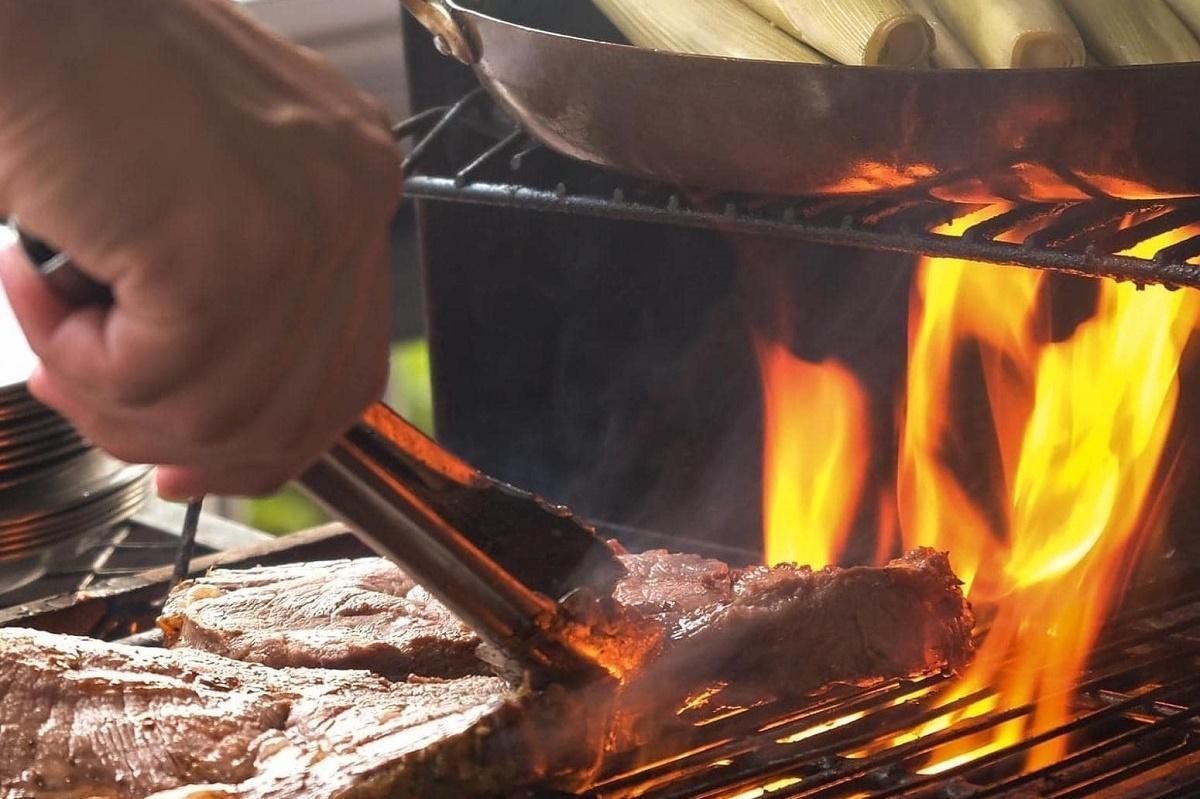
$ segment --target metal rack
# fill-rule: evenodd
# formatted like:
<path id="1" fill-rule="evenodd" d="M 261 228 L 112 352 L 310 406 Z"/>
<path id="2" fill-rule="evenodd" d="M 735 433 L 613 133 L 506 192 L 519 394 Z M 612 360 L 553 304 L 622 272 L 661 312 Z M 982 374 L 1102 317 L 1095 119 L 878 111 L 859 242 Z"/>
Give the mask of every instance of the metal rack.
<path id="1" fill-rule="evenodd" d="M 427 109 L 393 129 L 397 139 L 414 139 L 404 165 L 408 198 L 463 202 L 705 229 L 731 233 L 763 234 L 822 244 L 981 261 L 1175 287 L 1200 287 L 1200 200 L 1141 201 L 1098 199 L 1069 203 L 1016 203 L 1008 211 L 976 223 L 957 236 L 934 230 L 986 207 L 937 199 L 937 193 L 958 179 L 944 177 L 895 194 L 807 199 L 718 194 L 674 188 L 616 175 L 550 152 L 505 119 L 480 88 L 451 105 Z M 1143 258 L 1127 253 L 1165 233 L 1193 226 L 1197 230 Z"/>
<path id="2" fill-rule="evenodd" d="M 1157 799 L 1200 796 L 1200 588 L 1194 574 L 1167 572 L 1169 561 L 1155 563 L 1159 578 L 1135 591 L 1125 604 L 1128 609 L 1112 617 L 1084 675 L 1073 689 L 1068 723 L 936 774 L 922 774 L 937 748 L 1033 713 L 1030 706 L 1008 707 L 963 720 L 941 731 L 913 740 L 898 739 L 951 709 L 965 707 L 986 695 L 987 690 L 946 705 L 946 694 L 957 682 L 940 675 L 884 682 L 867 688 L 836 685 L 820 696 L 764 703 L 747 708 L 722 706 L 719 695 L 707 705 L 678 716 L 678 727 L 661 729 L 647 749 L 614 758 L 589 799 L 802 799 L 848 799 L 866 796 L 900 799 L 955 799 L 959 797 Z M 154 627 L 155 602 L 170 583 L 170 566 L 100 585 L 87 592 L 0 615 L 0 625 L 13 624 L 117 638 Z M 238 567 L 361 555 L 362 547 L 351 535 L 334 527 L 264 543 L 256 549 L 202 558 L 196 568 Z M 1053 739 L 1067 740 L 1067 757 L 1052 766 L 1026 774 L 1022 764 L 1031 747 Z M 562 794 L 537 790 L 513 794 L 524 799 L 570 799 Z M 162 645 L 156 635 L 141 635 L 127 641 L 144 645 Z"/>
<path id="3" fill-rule="evenodd" d="M 912 740 L 898 737 L 936 719 L 950 709 L 966 707 L 986 697 L 988 690 L 947 703 L 944 695 L 955 683 L 942 677 L 894 681 L 868 689 L 838 688 L 808 706 L 775 704 L 747 709 L 714 707 L 695 719 L 692 736 L 672 741 L 658 762 L 611 776 L 595 792 L 597 799 L 616 799 L 635 796 L 662 799 L 737 797 L 773 799 L 845 799 L 864 796 L 915 799 L 971 797 L 1056 797 L 1193 797 L 1200 793 L 1200 591 L 1172 597 L 1174 581 L 1164 580 L 1133 604 L 1138 608 L 1114 618 L 1086 673 L 1074 690 L 1070 722 L 938 773 L 922 773 L 936 749 L 1032 714 L 1033 706 L 1009 707 L 962 720 L 946 729 Z M 1023 771 L 1024 758 L 1032 748 L 1054 739 L 1067 740 L 1067 756 L 1059 762 L 1031 773 Z M 671 757 L 668 750 L 689 754 Z"/>
<path id="4" fill-rule="evenodd" d="M 68 559 L 53 563 L 49 570 L 32 583 L 0 594 L 0 617 L 5 610 L 56 597 L 69 605 L 71 597 L 104 590 L 111 583 L 175 564 L 180 556 L 183 509 L 157 500 L 153 500 L 132 520 L 114 527 L 85 549 Z M 236 550 L 274 540 L 270 536 L 214 516 L 204 515 L 195 546 L 188 558 L 201 559 L 219 551 Z M 122 634 L 121 625 L 103 625 L 89 632 L 99 637 Z"/>

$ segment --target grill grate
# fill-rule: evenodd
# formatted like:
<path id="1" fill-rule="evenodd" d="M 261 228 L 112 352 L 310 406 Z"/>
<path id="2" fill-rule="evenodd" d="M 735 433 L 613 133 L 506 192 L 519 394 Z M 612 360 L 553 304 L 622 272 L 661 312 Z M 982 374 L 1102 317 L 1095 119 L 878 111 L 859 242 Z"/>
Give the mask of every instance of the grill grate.
<path id="1" fill-rule="evenodd" d="M 1071 721 L 1055 729 L 938 774 L 922 774 L 932 752 L 941 745 L 1031 714 L 1032 707 L 1001 708 L 915 740 L 894 740 L 955 708 L 966 707 L 987 696 L 985 691 L 945 705 L 945 696 L 957 683 L 943 676 L 891 681 L 865 689 L 837 685 L 818 697 L 739 708 L 722 708 L 719 693 L 706 705 L 681 715 L 678 730 L 657 735 L 649 749 L 613 760 L 590 799 L 863 799 L 869 796 L 896 799 L 1074 799 L 1081 798 L 1162 799 L 1200 796 L 1200 582 L 1195 574 L 1164 574 L 1168 561 L 1161 561 L 1160 578 L 1139 588 L 1126 602 L 1126 610 L 1111 619 L 1087 671 L 1073 691 Z M 24 612 L 0 614 L 0 622 L 85 634 L 120 623 L 127 629 L 152 629 L 155 603 L 169 584 L 171 568 L 165 567 Z M 208 557 L 196 564 L 198 569 L 315 560 L 364 554 L 361 544 L 341 529 L 333 527 L 261 544 L 255 549 Z M 1025 754 L 1035 745 L 1055 738 L 1068 740 L 1067 757 L 1052 766 L 1029 774 L 1021 771 Z M 524 799 L 571 799 L 559 793 L 529 791 L 515 795 Z M 154 635 L 134 638 L 131 643 L 162 645 Z M 131 627 L 122 621 L 132 617 L 129 607 L 141 614 Z"/>
<path id="2" fill-rule="evenodd" d="M 1095 651 L 1090 669 L 1072 693 L 1072 718 L 1067 724 L 942 772 L 923 774 L 935 749 L 1032 714 L 1033 706 L 1001 708 L 914 740 L 896 739 L 958 708 L 965 708 L 988 696 L 984 691 L 947 704 L 945 696 L 955 682 L 943 677 L 890 682 L 867 690 L 841 687 L 806 708 L 771 705 L 747 709 L 711 708 L 682 739 L 671 745 L 690 754 L 616 775 L 601 785 L 595 795 L 603 799 L 631 797 L 729 799 L 859 799 L 865 797 L 912 799 L 1074 797 L 1181 797 L 1200 794 L 1200 591 L 1172 597 L 1173 581 L 1164 580 L 1140 593 L 1135 608 L 1111 621 L 1104 643 Z M 1037 745 L 1056 739 L 1068 740 L 1068 757 L 1053 765 L 1027 774 L 1021 768 L 1027 753 Z"/>
<path id="3" fill-rule="evenodd" d="M 153 626 L 161 601 L 172 581 L 148 580 L 148 576 L 176 564 L 181 555 L 180 532 L 184 509 L 152 499 L 134 519 L 88 538 L 72 556 L 61 552 L 38 579 L 0 592 L 0 626 L 29 626 L 110 640 L 124 637 L 134 631 Z M 196 545 L 187 555 L 202 564 L 212 560 L 216 553 L 228 550 L 240 551 L 275 540 L 265 534 L 208 514 L 202 516 Z"/>
<path id="4" fill-rule="evenodd" d="M 822 244 L 975 260 L 1176 287 L 1200 287 L 1200 234 L 1165 247 L 1146 258 L 1122 254 L 1162 234 L 1200 224 L 1200 200 L 1136 202 L 1100 199 L 1054 204 L 1023 203 L 956 236 L 932 232 L 935 228 L 985 207 L 937 199 L 938 191 L 961 181 L 960 175 L 907 188 L 903 193 L 842 198 L 796 199 L 690 192 L 618 176 L 547 151 L 506 120 L 480 88 L 450 106 L 428 109 L 394 128 L 398 139 L 416 139 L 405 161 L 407 196 L 419 199 L 464 202 L 697 228 L 732 233 L 764 234 Z"/>
<path id="5" fill-rule="evenodd" d="M 178 552 L 178 535 L 135 521 L 120 525 L 106 532 L 98 542 L 68 560 L 53 563 L 49 571 L 30 584 L 18 589 L 0 593 L 0 605 L 16 605 L 42 598 L 83 591 L 107 580 L 134 574 L 171 562 Z"/>

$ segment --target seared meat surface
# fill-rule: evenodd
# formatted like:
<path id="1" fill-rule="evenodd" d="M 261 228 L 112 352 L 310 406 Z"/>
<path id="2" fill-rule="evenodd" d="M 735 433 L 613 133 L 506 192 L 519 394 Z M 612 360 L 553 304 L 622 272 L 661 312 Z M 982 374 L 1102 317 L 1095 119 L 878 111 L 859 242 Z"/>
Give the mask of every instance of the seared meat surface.
<path id="1" fill-rule="evenodd" d="M 866 681 L 961 665 L 969 655 L 973 618 L 945 554 L 919 549 L 882 567 L 812 569 L 787 565 L 737 570 L 720 561 L 662 551 L 620 555 L 629 574 L 619 583 L 613 596 L 628 613 L 664 626 L 669 642 L 651 671 L 671 676 L 669 684 L 691 687 L 716 679 L 784 693 L 804 693 L 833 681 Z M 380 673 L 414 672 L 434 676 L 455 676 L 482 667 L 470 655 L 478 641 L 434 599 L 424 594 L 419 605 L 409 600 L 415 590 L 400 569 L 384 559 L 370 559 L 264 568 L 241 572 L 217 571 L 175 589 L 161 621 L 170 643 L 278 666 L 366 667 Z"/>
<path id="2" fill-rule="evenodd" d="M 258 685 L 244 681 L 255 669 L 199 652 L 166 657 L 152 651 L 120 650 L 84 639 L 67 639 L 33 632 L 0 630 L 0 796 L 142 796 L 161 788 L 198 781 L 239 781 L 252 775 L 259 741 L 265 732 L 284 727 L 290 708 L 288 697 L 270 689 L 275 674 L 263 674 Z M 336 674 L 335 685 L 346 677 Z"/>
<path id="3" fill-rule="evenodd" d="M 645 680 L 634 682 L 634 689 L 661 690 L 658 684 L 696 686 L 715 680 L 728 681 L 735 692 L 744 688 L 760 699 L 764 693 L 787 694 L 807 692 L 832 682 L 864 682 L 963 665 L 970 654 L 974 619 L 945 554 L 921 548 L 882 567 L 830 568 L 819 570 L 788 565 L 731 570 L 719 562 L 658 551 L 623 557 L 630 573 L 617 595 L 630 608 L 665 625 L 671 640 Z"/>
<path id="4" fill-rule="evenodd" d="M 20 630 L 0 630 L 0 799 L 79 797 L 182 799 L 450 798 L 484 795 L 538 782 L 569 789 L 584 786 L 605 749 L 655 737 L 686 695 L 716 680 L 753 691 L 753 696 L 810 691 L 832 681 L 864 682 L 960 665 L 969 653 L 972 617 L 945 555 L 921 549 L 884 567 L 819 570 L 788 566 L 737 570 L 715 560 L 658 552 L 621 556 L 629 572 L 614 595 L 625 614 L 665 632 L 665 645 L 614 697 L 611 684 L 581 694 L 556 689 L 525 694 L 490 676 L 455 676 L 482 667 L 465 656 L 477 642 L 442 606 L 420 593 L 395 566 L 373 559 L 213 573 L 176 589 L 162 623 L 175 649 L 143 650 Z M 377 673 L 410 675 L 392 683 Z M 378 674 L 345 667 L 364 664 Z"/>
<path id="5" fill-rule="evenodd" d="M 122 798 L 156 796 L 255 799 L 326 799 L 332 797 L 463 797 L 552 777 L 557 770 L 586 772 L 599 748 L 599 736 L 589 745 L 584 736 L 600 734 L 580 699 L 555 690 L 531 700 L 491 677 L 389 682 L 367 672 L 268 668 L 189 650 L 147 650 L 18 629 L 4 629 L 0 631 L 0 792 L 2 799 Z"/>
<path id="6" fill-rule="evenodd" d="M 664 551 L 652 551 L 640 554 L 622 554 L 620 558 L 628 574 L 617 586 L 613 596 L 622 606 L 644 617 L 657 619 L 670 629 L 683 614 L 726 603 L 731 599 L 735 570 L 723 562 L 689 554 L 675 554 Z"/>
<path id="7" fill-rule="evenodd" d="M 159 622 L 170 646 L 184 646 L 268 666 L 366 669 L 394 679 L 415 675 L 449 677 L 488 673 L 475 654 L 479 639 L 441 604 L 389 562 L 374 557 L 319 564 L 296 564 L 236 571 L 218 571 L 179 586 L 171 593 Z"/>

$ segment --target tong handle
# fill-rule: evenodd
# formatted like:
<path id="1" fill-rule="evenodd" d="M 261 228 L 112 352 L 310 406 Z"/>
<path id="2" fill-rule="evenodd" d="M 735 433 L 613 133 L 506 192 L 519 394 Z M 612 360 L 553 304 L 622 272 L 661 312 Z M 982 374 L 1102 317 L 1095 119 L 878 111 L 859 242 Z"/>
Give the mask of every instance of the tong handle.
<path id="1" fill-rule="evenodd" d="M 75 307 L 86 307 L 90 306 L 111 307 L 115 301 L 110 288 L 95 281 L 78 269 L 70 257 L 20 229 L 16 219 L 11 218 L 8 225 L 17 233 L 19 243 L 33 267 L 62 300 Z"/>

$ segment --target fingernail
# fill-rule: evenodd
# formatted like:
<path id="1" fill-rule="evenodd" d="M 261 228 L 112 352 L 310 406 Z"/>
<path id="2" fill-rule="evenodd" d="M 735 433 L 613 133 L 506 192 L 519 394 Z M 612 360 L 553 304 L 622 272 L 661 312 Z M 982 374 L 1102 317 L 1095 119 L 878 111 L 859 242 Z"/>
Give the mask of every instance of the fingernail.
<path id="1" fill-rule="evenodd" d="M 161 467 L 156 474 L 156 487 L 159 498 L 167 502 L 178 504 L 185 504 L 189 503 L 195 499 L 189 492 L 175 490 L 172 485 L 171 475 L 167 474 Z"/>

